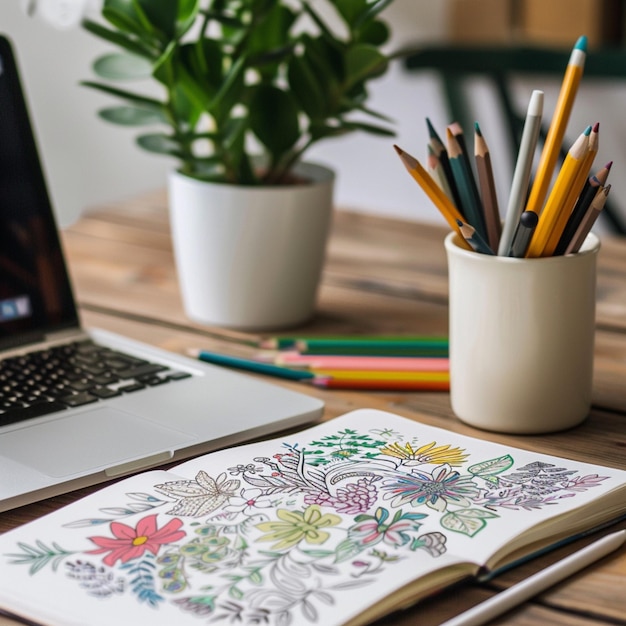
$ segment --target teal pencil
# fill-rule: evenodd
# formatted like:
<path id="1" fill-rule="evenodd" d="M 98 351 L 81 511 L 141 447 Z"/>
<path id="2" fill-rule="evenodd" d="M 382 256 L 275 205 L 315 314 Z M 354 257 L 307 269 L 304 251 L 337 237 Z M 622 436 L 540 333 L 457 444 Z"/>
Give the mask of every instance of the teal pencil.
<path id="1" fill-rule="evenodd" d="M 482 238 L 475 228 L 470 225 L 457 220 L 461 233 L 475 251 L 484 254 L 493 255 L 495 254 L 486 241 L 486 240 Z"/>
<path id="2" fill-rule="evenodd" d="M 190 355 L 195 357 L 202 361 L 213 364 L 258 373 L 264 374 L 280 378 L 292 380 L 303 380 L 316 378 L 315 373 L 305 370 L 295 370 L 288 368 L 275 365 L 237 357 L 209 352 L 204 350 L 194 350 L 187 351 Z"/>
<path id="3" fill-rule="evenodd" d="M 455 178 L 461 199 L 462 205 L 462 212 L 467 222 L 471 224 L 478 232 L 483 239 L 487 240 L 488 236 L 487 234 L 483 208 L 473 174 L 466 157 L 457 139 L 448 126 L 447 132 L 448 150 L 449 159 L 453 174 Z"/>

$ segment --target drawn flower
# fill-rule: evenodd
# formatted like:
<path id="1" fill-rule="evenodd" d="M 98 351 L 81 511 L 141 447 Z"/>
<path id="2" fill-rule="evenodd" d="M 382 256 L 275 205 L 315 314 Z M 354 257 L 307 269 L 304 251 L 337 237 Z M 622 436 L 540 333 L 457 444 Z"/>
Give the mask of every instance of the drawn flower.
<path id="1" fill-rule="evenodd" d="M 252 463 L 250 463 L 245 465 L 239 464 L 233 467 L 228 468 L 229 473 L 234 476 L 246 473 L 254 474 L 262 470 L 262 468 L 256 466 Z"/>
<path id="2" fill-rule="evenodd" d="M 273 499 L 268 495 L 264 494 L 263 490 L 259 488 L 251 488 L 249 489 L 242 489 L 239 496 L 232 496 L 227 506 L 223 507 L 224 510 L 230 512 L 242 512 L 247 515 L 253 514 L 255 509 L 272 507 Z"/>
<path id="3" fill-rule="evenodd" d="M 452 448 L 448 445 L 436 447 L 436 442 L 432 442 L 415 449 L 408 442 L 403 446 L 396 442 L 384 447 L 380 450 L 382 454 L 400 459 L 405 465 L 410 466 L 425 464 L 439 464 L 446 463 L 452 466 L 460 466 L 467 459 L 468 455 L 463 453 L 463 450 L 459 448 Z"/>
<path id="4" fill-rule="evenodd" d="M 371 480 L 367 478 L 361 478 L 355 483 L 350 483 L 337 490 L 336 497 L 327 492 L 319 491 L 307 494 L 304 499 L 305 504 L 316 504 L 322 506 L 332 507 L 337 511 L 343 514 L 352 515 L 367 511 L 375 502 L 377 498 L 377 489 Z"/>
<path id="5" fill-rule="evenodd" d="M 417 521 L 426 517 L 426 515 L 413 513 L 402 514 L 402 510 L 397 511 L 392 520 L 388 522 L 389 510 L 379 506 L 373 516 L 369 515 L 358 515 L 354 520 L 358 522 L 348 530 L 349 537 L 356 540 L 365 547 L 370 547 L 382 541 L 389 545 L 397 547 L 407 544 L 411 539 L 407 532 L 418 529 L 420 525 Z"/>
<path id="6" fill-rule="evenodd" d="M 123 564 L 132 559 L 140 557 L 147 551 L 156 555 L 160 546 L 178 541 L 187 535 L 184 531 L 179 530 L 183 523 L 180 519 L 173 519 L 160 529 L 157 529 L 156 519 L 157 515 L 153 514 L 140 520 L 135 528 L 118 522 L 112 522 L 109 527 L 115 538 L 103 537 L 90 537 L 91 541 L 100 547 L 94 550 L 87 551 L 87 554 L 98 554 L 110 552 L 103 560 L 104 564 L 112 567 L 119 559 Z"/>
<path id="7" fill-rule="evenodd" d="M 446 510 L 448 503 L 453 503 L 459 506 L 467 507 L 471 505 L 471 500 L 479 496 L 480 491 L 471 476 L 462 476 L 447 464 L 438 466 L 431 474 L 416 471 L 412 474 L 387 481 L 383 487 L 387 492 L 382 498 L 386 500 L 392 500 L 391 505 L 397 507 L 407 504 L 414 506 L 424 504 L 440 512 Z"/>
<path id="8" fill-rule="evenodd" d="M 279 550 L 292 548 L 304 539 L 309 544 L 321 544 L 329 538 L 330 534 L 320 529 L 338 525 L 341 521 L 340 517 L 331 513 L 322 514 L 318 505 L 312 505 L 307 507 L 304 512 L 281 509 L 277 509 L 277 517 L 282 521 L 264 522 L 256 525 L 257 528 L 265 533 L 258 541 L 277 541 L 271 549 Z"/>

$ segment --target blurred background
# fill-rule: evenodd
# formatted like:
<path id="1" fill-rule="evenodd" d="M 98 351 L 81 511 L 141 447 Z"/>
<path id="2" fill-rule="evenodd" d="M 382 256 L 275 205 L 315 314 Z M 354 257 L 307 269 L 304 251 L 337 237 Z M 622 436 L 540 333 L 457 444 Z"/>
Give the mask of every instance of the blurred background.
<path id="1" fill-rule="evenodd" d="M 14 43 L 51 194 L 60 225 L 69 225 L 90 207 L 164 187 L 167 173 L 174 161 L 147 153 L 134 146 L 134 131 L 107 124 L 96 117 L 97 110 L 112 100 L 78 84 L 80 80 L 94 79 L 90 66 L 96 57 L 110 48 L 80 28 L 81 16 L 97 17 L 101 0 L 1 0 L 0 5 L 0 31 Z M 307 152 L 308 159 L 328 164 L 337 171 L 337 208 L 444 224 L 443 219 L 404 169 L 392 147 L 393 141 L 425 163 L 427 141 L 426 116 L 443 133 L 450 120 L 438 72 L 431 69 L 407 72 L 401 60 L 394 61 L 388 73 L 372 85 L 370 107 L 395 119 L 396 140 L 358 134 L 327 141 Z M 452 43 L 474 45 L 520 42 L 570 50 L 579 35 L 587 34 L 591 47 L 621 46 L 622 1 L 612 0 L 395 0 L 383 14 L 393 31 L 388 51 Z M 566 148 L 587 125 L 600 121 L 600 148 L 594 169 L 613 159 L 611 199 L 626 219 L 626 204 L 620 182 L 626 161 L 624 109 L 626 105 L 626 74 L 623 79 L 600 80 L 583 78 L 566 137 Z M 503 119 L 490 83 L 479 78 L 471 78 L 470 109 L 488 142 L 492 157 L 501 212 L 506 205 L 512 173 L 512 160 L 503 129 Z M 516 77 L 513 83 L 514 102 L 523 115 L 532 89 L 545 91 L 545 119 L 549 121 L 558 95 L 561 77 L 536 76 Z"/>

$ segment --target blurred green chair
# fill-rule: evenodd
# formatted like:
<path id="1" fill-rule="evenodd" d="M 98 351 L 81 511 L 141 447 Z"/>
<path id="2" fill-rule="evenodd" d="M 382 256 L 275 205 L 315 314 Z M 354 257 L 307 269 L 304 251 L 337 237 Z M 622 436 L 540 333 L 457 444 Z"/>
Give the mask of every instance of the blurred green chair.
<path id="1" fill-rule="evenodd" d="M 514 76 L 535 76 L 542 75 L 562 79 L 572 50 L 559 50 L 522 46 L 493 46 L 489 47 L 467 46 L 432 46 L 407 51 L 403 54 L 406 71 L 436 70 L 440 75 L 451 121 L 456 120 L 465 128 L 473 128 L 473 120 L 468 119 L 469 108 L 467 102 L 465 81 L 471 77 L 480 77 L 490 81 L 498 100 L 506 124 L 513 161 L 517 157 L 526 111 L 519 112 L 513 101 L 510 82 Z M 626 52 L 618 49 L 587 52 L 584 74 L 584 79 L 626 80 Z M 607 203 L 602 213 L 603 219 L 612 232 L 626 236 L 626 219 L 611 203 Z M 544 141 L 547 128 L 544 124 L 540 136 Z M 561 157 L 565 158 L 565 152 L 562 148 Z"/>

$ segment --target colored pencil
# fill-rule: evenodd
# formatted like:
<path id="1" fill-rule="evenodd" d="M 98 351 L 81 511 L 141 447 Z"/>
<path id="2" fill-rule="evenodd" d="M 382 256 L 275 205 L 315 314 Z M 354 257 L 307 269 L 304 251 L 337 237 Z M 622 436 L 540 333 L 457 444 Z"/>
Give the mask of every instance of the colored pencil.
<path id="1" fill-rule="evenodd" d="M 448 180 L 442 167 L 441 162 L 435 153 L 430 143 L 427 147 L 428 152 L 427 159 L 428 171 L 432 177 L 446 195 L 450 198 L 452 197 L 451 190 L 449 186 Z"/>
<path id="2" fill-rule="evenodd" d="M 474 251 L 484 254 L 493 255 L 495 254 L 488 244 L 480 235 L 477 230 L 470 225 L 459 221 L 459 227 L 464 238 L 472 247 Z"/>
<path id="3" fill-rule="evenodd" d="M 476 166 L 487 234 L 487 241 L 491 249 L 497 251 L 502 228 L 490 154 L 488 146 L 479 126 L 478 121 L 475 124 L 475 140 L 474 149 Z"/>
<path id="4" fill-rule="evenodd" d="M 452 173 L 446 148 L 444 144 L 429 119 L 430 118 L 426 118 L 426 122 L 430 140 L 430 144 L 436 157 L 438 158 L 450 191 L 450 198 L 458 210 L 461 211 L 460 197 Z"/>
<path id="5" fill-rule="evenodd" d="M 386 380 L 376 380 L 334 379 L 330 378 L 328 379 L 315 379 L 310 383 L 315 386 L 330 389 L 381 391 L 448 391 L 450 387 L 449 381 L 408 381 Z"/>
<path id="6" fill-rule="evenodd" d="M 555 109 L 541 154 L 534 182 L 532 186 L 526 209 L 531 210 L 540 215 L 548 190 L 559 154 L 570 115 L 583 72 L 586 58 L 587 38 L 583 35 L 577 41 L 571 53 L 562 83 Z"/>
<path id="7" fill-rule="evenodd" d="M 523 258 L 525 255 L 529 244 L 538 222 L 539 216 L 532 211 L 523 211 L 513 237 L 508 257 Z"/>
<path id="8" fill-rule="evenodd" d="M 449 359 L 445 357 L 391 357 L 324 355 L 309 355 L 296 352 L 280 352 L 269 357 L 262 356 L 259 358 L 271 358 L 275 364 L 295 368 L 301 367 L 316 370 L 322 369 L 380 371 L 405 371 L 440 372 L 449 370 Z"/>
<path id="9" fill-rule="evenodd" d="M 359 370 L 320 369 L 314 371 L 316 377 L 327 378 L 334 380 L 388 381 L 423 382 L 448 382 L 450 377 L 449 372 L 425 372 L 393 371 L 375 370 L 371 371 Z"/>
<path id="10" fill-rule="evenodd" d="M 310 347 L 320 346 L 325 349 L 358 347 L 358 348 L 381 347 L 385 348 L 392 347 L 426 348 L 447 349 L 448 345 L 448 338 L 444 336 L 416 335 L 339 335 L 267 337 L 260 340 L 257 344 L 259 348 L 270 349 L 289 349 L 293 350 L 298 346 L 306 350 Z"/>
<path id="11" fill-rule="evenodd" d="M 554 252 L 554 255 L 562 255 L 572 239 L 582 220 L 599 189 L 605 185 L 608 177 L 612 162 L 606 164 L 600 171 L 588 178 L 580 195 L 568 220 Z"/>
<path id="12" fill-rule="evenodd" d="M 540 215 L 538 224 L 527 251 L 526 257 L 539 257 L 544 256 L 544 250 L 569 193 L 570 189 L 577 179 L 588 150 L 588 139 L 592 128 L 588 127 L 577 139 L 571 147 L 564 161 L 545 206 Z"/>
<path id="13" fill-rule="evenodd" d="M 612 185 L 607 186 L 599 190 L 596 195 L 583 219 L 566 250 L 563 254 L 569 254 L 578 252 L 590 230 L 604 207 Z"/>
<path id="14" fill-rule="evenodd" d="M 453 203 L 432 178 L 419 162 L 419 161 L 396 145 L 393 146 L 400 157 L 406 169 L 423 190 L 438 209 L 452 228 L 458 232 L 458 227 L 455 221 L 462 217 Z"/>
<path id="15" fill-rule="evenodd" d="M 587 150 L 577 175 L 571 185 L 544 247 L 543 256 L 553 256 L 558 243 L 563 233 L 568 220 L 571 215 L 577 199 L 580 195 L 589 176 L 590 169 L 598 150 L 599 124 L 595 124 L 593 127 L 589 136 Z"/>
<path id="16" fill-rule="evenodd" d="M 484 240 L 487 237 L 482 204 L 476 186 L 472 171 L 469 165 L 465 154 L 457 138 L 448 126 L 447 131 L 448 153 L 453 175 L 458 188 L 461 199 L 462 207 L 461 211 L 466 217 L 463 221 L 471 224 L 479 233 Z"/>
<path id="17" fill-rule="evenodd" d="M 531 95 L 527 110 L 522 136 L 515 166 L 505 218 L 497 253 L 502 256 L 507 256 L 511 248 L 513 237 L 525 205 L 528 192 L 533 161 L 540 131 L 543 112 L 544 92 L 539 90 L 534 90 Z"/>
<path id="18" fill-rule="evenodd" d="M 315 374 L 306 370 L 295 370 L 253 360 L 210 352 L 203 350 L 190 349 L 187 353 L 202 361 L 216 365 L 257 373 L 264 374 L 280 378 L 292 380 L 311 380 L 315 378 Z"/>

